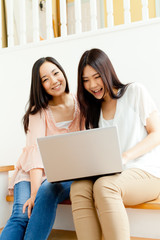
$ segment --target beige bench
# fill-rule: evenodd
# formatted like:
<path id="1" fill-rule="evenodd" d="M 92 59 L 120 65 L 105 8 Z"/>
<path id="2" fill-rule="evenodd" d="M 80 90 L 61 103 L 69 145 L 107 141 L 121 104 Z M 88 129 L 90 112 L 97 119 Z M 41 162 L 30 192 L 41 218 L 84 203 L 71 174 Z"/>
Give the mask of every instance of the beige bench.
<path id="1" fill-rule="evenodd" d="M 142 204 L 131 206 L 124 206 L 127 208 L 144 209 L 160 210 L 160 198 L 157 199 L 152 201 L 146 202 Z M 13 166 L 8 166 L 0 167 L 0 172 L 5 171 L 9 171 L 14 170 L 14 166 L 12 165 Z M 6 197 L 6 201 L 11 202 L 15 201 L 14 200 L 14 196 L 12 195 L 7 195 Z M 70 200 L 69 199 L 64 201 L 60 204 L 71 204 Z"/>
<path id="2" fill-rule="evenodd" d="M 124 206 L 127 208 L 144 209 L 160 210 L 160 198 L 159 197 L 158 199 L 151 201 L 141 204 L 133 206 Z M 14 170 L 14 166 L 12 165 L 8 166 L 1 166 L 0 168 L 0 172 L 8 172 L 12 170 Z M 12 195 L 7 195 L 6 197 L 6 201 L 11 202 L 15 201 L 14 200 L 14 196 Z M 71 204 L 70 200 L 69 199 L 64 201 L 63 200 L 62 204 Z"/>
<path id="3" fill-rule="evenodd" d="M 144 209 L 160 210 L 160 198 L 157 199 L 152 201 L 150 201 L 142 204 L 131 206 L 124 206 L 127 208 Z M 7 195 L 6 198 L 7 201 L 9 202 L 13 202 L 14 200 L 14 196 Z M 69 199 L 64 201 L 60 204 L 71 204 L 70 200 Z"/>

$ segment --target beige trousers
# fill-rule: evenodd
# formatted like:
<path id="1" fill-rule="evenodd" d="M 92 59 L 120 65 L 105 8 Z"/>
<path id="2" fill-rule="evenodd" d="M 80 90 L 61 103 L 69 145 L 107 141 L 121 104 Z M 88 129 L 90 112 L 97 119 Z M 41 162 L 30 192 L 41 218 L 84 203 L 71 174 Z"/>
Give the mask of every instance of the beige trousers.
<path id="1" fill-rule="evenodd" d="M 130 240 L 130 234 L 128 218 L 124 205 L 134 205 L 142 203 L 151 200 L 155 199 L 159 196 L 160 192 L 160 178 L 157 178 L 139 169 L 128 169 L 119 174 L 102 177 L 98 179 L 94 182 L 91 180 L 81 180 L 73 182 L 70 195 L 72 203 L 72 209 L 75 227 L 78 239 L 79 240 L 102 240 L 102 235 L 105 240 Z"/>

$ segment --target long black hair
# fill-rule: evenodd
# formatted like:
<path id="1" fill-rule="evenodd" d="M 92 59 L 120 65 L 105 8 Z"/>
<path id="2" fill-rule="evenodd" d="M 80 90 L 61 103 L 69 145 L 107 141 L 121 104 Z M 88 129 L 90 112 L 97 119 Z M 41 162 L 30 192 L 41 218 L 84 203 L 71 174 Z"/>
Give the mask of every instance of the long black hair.
<path id="1" fill-rule="evenodd" d="M 122 84 L 118 78 L 111 62 L 106 53 L 99 49 L 94 48 L 92 49 L 84 52 L 80 60 L 78 67 L 78 83 L 77 94 L 79 105 L 80 105 L 81 119 L 85 118 L 85 125 L 87 129 L 92 128 L 97 128 L 98 126 L 99 119 L 100 115 L 101 106 L 103 99 L 97 99 L 84 88 L 83 79 L 82 77 L 83 75 L 84 68 L 88 65 L 95 69 L 99 74 L 103 82 L 105 90 L 107 90 L 111 98 L 116 99 L 122 97 L 128 85 L 129 84 Z M 114 93 L 113 88 L 116 89 L 120 89 L 118 96 Z"/>
<path id="2" fill-rule="evenodd" d="M 42 84 L 39 71 L 41 66 L 44 62 L 50 62 L 56 65 L 63 74 L 66 81 L 66 85 L 65 92 L 68 93 L 69 93 L 69 87 L 67 77 L 62 67 L 57 61 L 57 60 L 51 57 L 45 57 L 38 59 L 34 64 L 32 70 L 31 84 L 30 93 L 28 104 L 28 107 L 25 114 L 23 118 L 23 122 L 24 128 L 25 133 L 27 133 L 29 122 L 29 116 L 30 114 L 33 115 L 40 111 L 48 106 L 48 103 L 53 97 L 46 92 L 42 85 Z"/>

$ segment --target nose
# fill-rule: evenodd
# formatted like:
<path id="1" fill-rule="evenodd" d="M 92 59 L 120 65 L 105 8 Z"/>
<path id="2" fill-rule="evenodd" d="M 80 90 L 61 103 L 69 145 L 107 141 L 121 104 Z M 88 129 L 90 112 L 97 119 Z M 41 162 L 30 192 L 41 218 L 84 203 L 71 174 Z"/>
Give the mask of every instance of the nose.
<path id="1" fill-rule="evenodd" d="M 56 84 L 57 83 L 57 79 L 56 76 L 51 76 L 50 79 L 50 83 L 52 84 Z"/>
<path id="2" fill-rule="evenodd" d="M 97 86 L 96 82 L 93 78 L 91 81 L 90 79 L 90 88 L 93 89 Z"/>

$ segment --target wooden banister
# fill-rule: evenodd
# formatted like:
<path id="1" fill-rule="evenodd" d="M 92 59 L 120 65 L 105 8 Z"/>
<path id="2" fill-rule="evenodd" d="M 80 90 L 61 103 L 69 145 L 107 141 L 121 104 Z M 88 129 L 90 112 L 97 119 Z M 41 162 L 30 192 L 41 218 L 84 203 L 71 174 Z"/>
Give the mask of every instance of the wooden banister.
<path id="1" fill-rule="evenodd" d="M 6 197 L 6 201 L 9 202 L 13 202 L 14 200 L 14 196 L 12 195 L 7 195 Z"/>
<path id="2" fill-rule="evenodd" d="M 6 172 L 11 171 L 15 169 L 14 165 L 9 165 L 7 166 L 0 166 L 0 172 Z"/>

